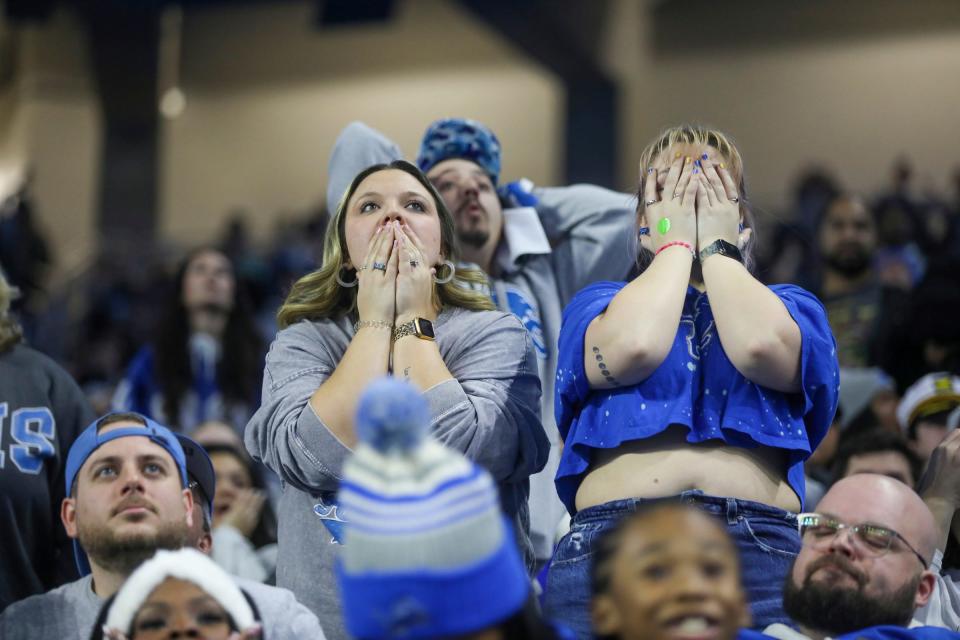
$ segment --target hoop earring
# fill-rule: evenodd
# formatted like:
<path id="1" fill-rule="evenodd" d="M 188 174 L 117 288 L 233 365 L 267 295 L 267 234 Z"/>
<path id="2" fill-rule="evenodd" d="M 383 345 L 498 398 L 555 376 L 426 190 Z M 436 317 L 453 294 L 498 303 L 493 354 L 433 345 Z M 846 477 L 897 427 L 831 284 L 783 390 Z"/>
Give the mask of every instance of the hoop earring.
<path id="1" fill-rule="evenodd" d="M 355 278 L 352 282 L 348 282 L 342 279 L 341 275 L 341 271 L 346 267 L 342 265 L 335 276 L 336 281 L 341 287 L 346 288 L 352 288 L 357 286 L 359 281 L 358 275 L 355 272 Z"/>
<path id="2" fill-rule="evenodd" d="M 439 278 L 435 273 L 433 277 L 434 281 L 438 284 L 444 284 L 448 283 L 453 280 L 456 270 L 454 263 L 448 260 L 444 260 L 442 264 L 448 266 L 450 271 L 448 276 L 444 278 Z"/>

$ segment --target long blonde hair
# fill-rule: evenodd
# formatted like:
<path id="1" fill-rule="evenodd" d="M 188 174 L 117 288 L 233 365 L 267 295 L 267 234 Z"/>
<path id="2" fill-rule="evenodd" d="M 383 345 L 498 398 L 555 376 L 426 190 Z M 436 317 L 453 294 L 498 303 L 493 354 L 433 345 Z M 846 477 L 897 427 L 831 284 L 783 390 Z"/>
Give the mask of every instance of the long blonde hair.
<path id="1" fill-rule="evenodd" d="M 679 144 L 688 144 L 713 147 L 724 159 L 730 173 L 737 182 L 740 210 L 743 220 L 743 227 L 752 229 L 751 236 L 742 250 L 745 265 L 752 270 L 753 264 L 752 250 L 756 243 L 755 219 L 746 188 L 744 169 L 742 158 L 732 139 L 721 131 L 698 125 L 685 124 L 666 129 L 647 145 L 640 157 L 639 167 L 642 175 L 638 190 L 638 214 L 643 210 L 644 204 L 645 181 L 648 175 L 646 169 L 651 166 L 654 160 L 673 146 Z M 638 264 L 641 270 L 647 266 L 653 258 L 653 254 L 638 244 Z"/>
<path id="2" fill-rule="evenodd" d="M 322 266 L 317 270 L 299 279 L 294 285 L 277 314 L 279 328 L 285 328 L 303 319 L 313 320 L 343 316 L 355 312 L 357 289 L 339 286 L 336 276 L 346 269 L 346 254 L 345 221 L 348 204 L 359 185 L 371 174 L 385 170 L 401 170 L 414 177 L 430 194 L 437 209 L 441 231 L 441 253 L 448 260 L 456 264 L 459 256 L 453 219 L 442 199 L 430 182 L 418 168 L 409 162 L 399 160 L 391 163 L 374 165 L 359 173 L 354 179 L 338 204 L 336 215 L 331 219 L 326 233 Z M 491 310 L 495 308 L 489 296 L 482 292 L 488 284 L 487 276 L 478 269 L 459 266 L 452 281 L 434 286 L 435 301 L 442 307 L 452 306 L 475 310 Z M 349 277 L 355 277 L 355 270 L 350 269 Z"/>

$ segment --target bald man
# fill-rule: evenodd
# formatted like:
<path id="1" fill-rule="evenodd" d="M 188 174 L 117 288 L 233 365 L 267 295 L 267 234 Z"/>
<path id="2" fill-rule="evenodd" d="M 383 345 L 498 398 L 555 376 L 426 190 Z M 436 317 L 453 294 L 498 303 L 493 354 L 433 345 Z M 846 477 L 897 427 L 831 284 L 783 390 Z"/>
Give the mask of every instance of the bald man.
<path id="1" fill-rule="evenodd" d="M 939 542 L 939 531 L 932 514 L 921 498 L 905 484 L 889 477 L 875 474 L 858 474 L 840 480 L 828 491 L 818 505 L 818 512 L 800 515 L 802 547 L 787 577 L 784 594 L 784 609 L 797 624 L 801 633 L 780 624 L 771 625 L 763 633 L 783 640 L 804 637 L 816 640 L 853 634 L 858 638 L 910 637 L 919 638 L 960 637 L 943 628 L 917 627 L 907 629 L 916 610 L 928 603 L 936 584 L 936 576 L 928 567 Z"/>

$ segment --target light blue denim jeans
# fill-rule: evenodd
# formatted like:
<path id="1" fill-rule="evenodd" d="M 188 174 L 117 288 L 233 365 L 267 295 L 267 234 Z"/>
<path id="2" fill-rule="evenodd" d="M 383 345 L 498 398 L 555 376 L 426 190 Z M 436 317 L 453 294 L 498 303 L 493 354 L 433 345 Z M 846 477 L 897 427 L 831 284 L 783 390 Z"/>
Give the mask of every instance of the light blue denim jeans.
<path id="1" fill-rule="evenodd" d="M 559 543 L 548 570 L 544 600 L 544 606 L 547 617 L 574 630 L 580 639 L 593 638 L 589 611 L 590 593 L 590 575 L 594 544 L 598 536 L 624 516 L 651 502 L 678 501 L 695 505 L 724 522 L 740 553 L 742 579 L 751 607 L 754 629 L 762 629 L 775 622 L 790 624 L 782 606 L 783 584 L 789 568 L 801 545 L 796 514 L 766 504 L 733 498 L 709 496 L 698 490 L 691 490 L 672 498 L 618 500 L 582 510 L 573 517 L 570 530 Z"/>

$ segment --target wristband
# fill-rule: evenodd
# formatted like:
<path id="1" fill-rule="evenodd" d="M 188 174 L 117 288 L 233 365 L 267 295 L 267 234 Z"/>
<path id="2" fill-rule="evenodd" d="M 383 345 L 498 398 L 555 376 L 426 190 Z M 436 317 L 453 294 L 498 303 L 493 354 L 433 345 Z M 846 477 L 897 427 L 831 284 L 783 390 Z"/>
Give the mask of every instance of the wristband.
<path id="1" fill-rule="evenodd" d="M 696 254 L 691 244 L 687 242 L 683 241 L 672 241 L 667 243 L 662 246 L 656 251 L 655 256 L 660 254 L 664 250 L 672 246 L 681 246 L 686 248 L 690 253 L 693 258 L 696 259 Z"/>
<path id="2" fill-rule="evenodd" d="M 360 328 L 367 327 L 393 330 L 393 323 L 391 322 L 379 320 L 358 320 L 354 325 L 355 334 Z"/>

